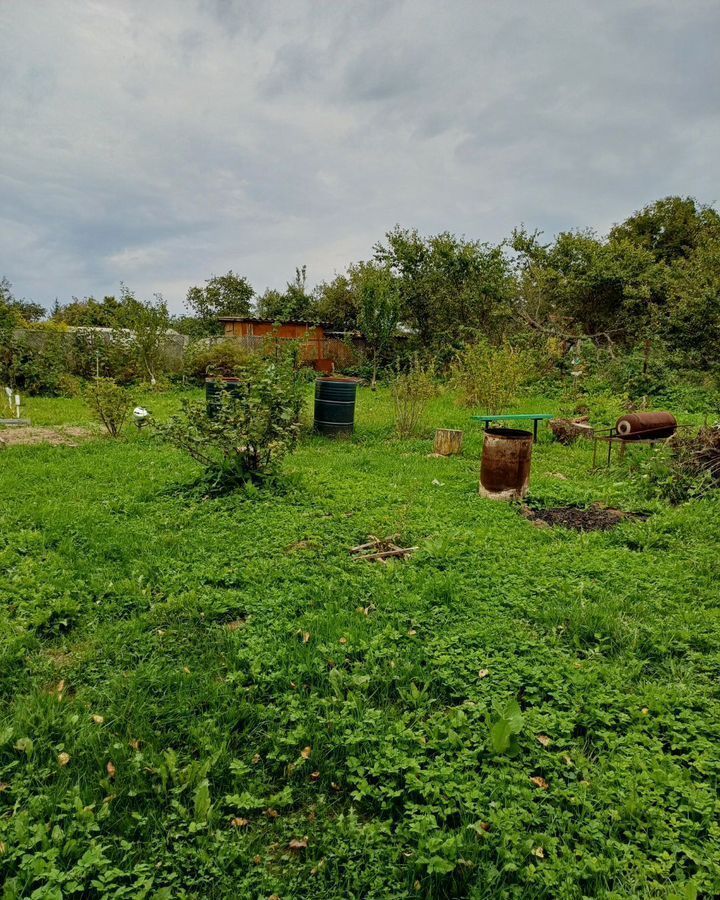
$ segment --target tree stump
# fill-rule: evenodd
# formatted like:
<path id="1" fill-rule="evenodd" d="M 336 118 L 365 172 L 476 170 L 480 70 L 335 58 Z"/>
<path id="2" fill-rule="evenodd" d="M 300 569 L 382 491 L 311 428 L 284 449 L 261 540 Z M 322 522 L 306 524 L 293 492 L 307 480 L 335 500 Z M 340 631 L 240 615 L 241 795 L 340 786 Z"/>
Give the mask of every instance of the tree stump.
<path id="1" fill-rule="evenodd" d="M 448 456 L 462 453 L 463 435 L 463 431 L 459 430 L 442 429 L 438 429 L 435 434 L 433 451 L 437 455 Z"/>

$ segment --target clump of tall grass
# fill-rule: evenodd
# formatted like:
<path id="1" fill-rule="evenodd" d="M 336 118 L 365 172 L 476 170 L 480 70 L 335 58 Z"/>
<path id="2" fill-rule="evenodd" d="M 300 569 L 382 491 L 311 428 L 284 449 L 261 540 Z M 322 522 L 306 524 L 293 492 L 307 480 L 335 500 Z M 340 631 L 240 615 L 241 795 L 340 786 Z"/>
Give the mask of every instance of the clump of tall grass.
<path id="1" fill-rule="evenodd" d="M 429 400 L 437 393 L 434 366 L 432 362 L 423 360 L 416 356 L 411 359 L 406 369 L 396 371 L 391 380 L 391 387 L 395 416 L 395 429 L 398 436 L 404 438 L 417 435 L 420 431 Z"/>

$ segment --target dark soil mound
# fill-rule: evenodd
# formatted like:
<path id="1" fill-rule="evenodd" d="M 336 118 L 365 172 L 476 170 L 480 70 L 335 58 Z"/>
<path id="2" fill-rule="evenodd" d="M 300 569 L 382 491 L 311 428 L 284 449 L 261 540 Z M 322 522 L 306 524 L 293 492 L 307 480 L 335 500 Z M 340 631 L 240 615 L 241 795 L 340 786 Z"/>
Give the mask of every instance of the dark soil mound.
<path id="1" fill-rule="evenodd" d="M 539 509 L 527 507 L 523 508 L 523 515 L 535 524 L 541 527 L 557 526 L 582 531 L 608 530 L 615 527 L 630 514 L 621 510 L 608 508 L 595 504 L 586 508 L 574 506 Z"/>

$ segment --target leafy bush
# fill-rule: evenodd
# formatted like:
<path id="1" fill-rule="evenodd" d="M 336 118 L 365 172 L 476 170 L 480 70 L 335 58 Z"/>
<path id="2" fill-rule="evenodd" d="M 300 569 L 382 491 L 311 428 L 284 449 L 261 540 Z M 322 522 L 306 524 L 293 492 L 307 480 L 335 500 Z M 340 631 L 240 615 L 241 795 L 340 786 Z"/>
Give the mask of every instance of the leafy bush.
<path id="1" fill-rule="evenodd" d="M 391 389 L 395 413 L 395 426 L 397 434 L 401 437 L 407 437 L 417 434 L 428 402 L 436 392 L 436 386 L 433 377 L 433 366 L 414 358 L 406 371 L 397 371 L 391 382 Z"/>
<path id="2" fill-rule="evenodd" d="M 66 398 L 69 398 L 81 396 L 85 385 L 81 379 L 73 375 L 63 373 L 59 377 L 57 383 L 57 390 L 59 395 Z"/>
<path id="3" fill-rule="evenodd" d="M 595 394 L 584 394 L 565 400 L 560 404 L 558 411 L 561 416 L 571 419 L 587 416 L 591 425 L 596 428 L 608 427 L 614 424 L 621 415 L 628 411 L 631 405 L 628 397 L 622 393 L 616 394 L 599 393 Z"/>
<path id="4" fill-rule="evenodd" d="M 113 334 L 88 330 L 81 330 L 74 332 L 67 332 L 64 337 L 65 357 L 65 369 L 70 374 L 87 379 L 99 376 L 112 378 L 120 384 L 129 384 L 140 379 L 142 374 L 136 355 L 129 349 L 128 342 L 122 332 L 117 331 Z"/>
<path id="5" fill-rule="evenodd" d="M 507 343 L 496 347 L 483 340 L 479 340 L 459 352 L 452 367 L 452 381 L 460 391 L 462 403 L 466 406 L 483 408 L 489 414 L 500 414 L 514 402 L 523 383 L 527 381 L 531 373 L 531 359 L 528 353 L 520 350 Z"/>
<path id="6" fill-rule="evenodd" d="M 209 412 L 205 402 L 184 401 L 181 413 L 157 429 L 164 439 L 188 453 L 206 469 L 207 475 L 217 488 L 232 488 L 249 483 L 259 483 L 276 472 L 278 463 L 296 444 L 300 431 L 299 420 L 302 403 L 299 381 L 294 370 L 287 360 L 273 361 L 255 355 L 234 370 L 240 381 L 233 384 L 232 392 L 222 391 L 220 403 Z"/>
<path id="7" fill-rule="evenodd" d="M 89 383 L 85 389 L 84 398 L 95 418 L 104 425 L 109 435 L 114 438 L 118 437 L 124 426 L 134 402 L 127 389 L 117 384 L 112 378 L 98 378 Z"/>
<path id="8" fill-rule="evenodd" d="M 0 333 L 0 341 L 4 340 L 0 356 L 0 383 L 10 384 L 22 392 L 35 395 L 42 394 L 56 395 L 60 393 L 60 380 L 66 368 L 61 335 L 55 332 L 43 333 L 28 326 L 23 329 L 6 333 L 5 337 Z"/>
<path id="9" fill-rule="evenodd" d="M 230 339 L 214 342 L 203 339 L 190 345 L 186 352 L 184 362 L 184 374 L 189 378 L 201 380 L 210 375 L 233 376 L 236 368 L 246 364 L 251 352 L 237 340 Z"/>
<path id="10" fill-rule="evenodd" d="M 694 437 L 676 437 L 665 447 L 661 447 L 650 457 L 645 459 L 641 467 L 641 474 L 648 484 L 651 494 L 676 504 L 703 497 L 711 490 L 720 486 L 720 427 L 703 427 Z"/>

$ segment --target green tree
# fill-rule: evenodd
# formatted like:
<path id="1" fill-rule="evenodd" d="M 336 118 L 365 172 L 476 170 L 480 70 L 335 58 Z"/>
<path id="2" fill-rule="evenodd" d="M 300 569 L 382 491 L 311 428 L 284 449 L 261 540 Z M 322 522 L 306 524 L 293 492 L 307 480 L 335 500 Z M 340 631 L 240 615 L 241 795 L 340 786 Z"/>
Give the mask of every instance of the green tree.
<path id="1" fill-rule="evenodd" d="M 669 344 L 678 349 L 687 363 L 700 369 L 720 369 L 720 240 L 705 239 L 698 244 L 687 258 L 677 261 L 671 270 L 668 283 L 668 302 L 664 325 Z"/>
<path id="2" fill-rule="evenodd" d="M 97 300 L 91 296 L 80 299 L 76 298 L 66 305 L 55 304 L 50 317 L 52 321 L 75 327 L 100 327 L 111 328 L 117 326 L 123 303 L 114 296 L 108 295 L 101 300 Z"/>
<path id="3" fill-rule="evenodd" d="M 295 279 L 286 285 L 286 290 L 282 293 L 273 289 L 267 289 L 258 302 L 258 314 L 263 318 L 279 322 L 298 321 L 317 321 L 314 298 L 306 289 L 306 266 L 304 265 L 295 269 Z"/>
<path id="4" fill-rule="evenodd" d="M 219 276 L 214 275 L 206 281 L 203 287 L 195 286 L 188 289 L 185 304 L 192 314 L 197 323 L 196 336 L 222 333 L 222 324 L 217 319 L 222 316 L 234 316 L 243 317 L 251 315 L 252 303 L 255 293 L 247 278 L 238 275 L 230 270 L 225 275 Z"/>
<path id="5" fill-rule="evenodd" d="M 478 332 L 494 338 L 501 336 L 512 319 L 514 288 L 511 270 L 503 246 L 493 246 L 457 237 L 447 232 L 424 238 L 414 229 L 403 229 L 397 226 L 374 249 L 375 260 L 391 268 L 398 279 L 402 319 L 416 328 L 423 347 L 461 345 Z"/>
<path id="6" fill-rule="evenodd" d="M 14 300 L 11 290 L 11 285 L 6 278 L 1 278 L 0 283 L 0 386 L 12 382 L 13 346 L 13 332 L 22 322 L 20 315 L 14 305 Z"/>
<path id="7" fill-rule="evenodd" d="M 12 285 L 4 276 L 0 281 L 0 315 L 3 315 L 3 309 L 9 321 L 11 313 L 17 324 L 38 322 L 45 316 L 46 310 L 40 303 L 15 298 L 12 292 Z"/>
<path id="8" fill-rule="evenodd" d="M 609 234 L 610 242 L 625 240 L 652 253 L 656 261 L 670 265 L 679 260 L 687 259 L 698 246 L 709 238 L 716 240 L 720 239 L 720 215 L 710 206 L 700 204 L 692 197 L 669 196 L 653 203 L 636 212 L 623 222 L 613 227 Z"/>
<path id="9" fill-rule="evenodd" d="M 586 335 L 613 341 L 631 338 L 644 330 L 652 319 L 652 308 L 662 297 L 663 276 L 651 252 L 621 237 L 611 242 L 600 239 L 592 230 L 561 232 L 550 244 L 541 244 L 539 233 L 529 234 L 522 228 L 513 232 L 512 245 L 517 254 L 516 263 L 519 289 L 518 312 L 532 328 L 574 338 Z"/>
<path id="10" fill-rule="evenodd" d="M 335 276 L 331 282 L 324 282 L 317 286 L 314 292 L 314 308 L 318 321 L 329 324 L 339 330 L 350 331 L 358 329 L 359 301 L 357 291 L 349 275 L 341 274 Z"/>
<path id="11" fill-rule="evenodd" d="M 353 275 L 358 291 L 360 305 L 358 323 L 371 353 L 372 369 L 371 389 L 376 390 L 377 374 L 380 360 L 394 338 L 399 320 L 400 308 L 398 281 L 387 267 L 369 263 L 361 263 L 355 269 Z"/>
<path id="12" fill-rule="evenodd" d="M 157 376 L 161 371 L 164 360 L 164 340 L 170 325 L 170 318 L 167 305 L 161 295 L 156 294 L 154 301 L 143 301 L 138 299 L 124 284 L 121 289 L 121 300 L 114 337 L 114 341 L 120 344 L 124 343 L 136 359 L 139 370 L 146 374 L 151 384 L 156 384 Z"/>

